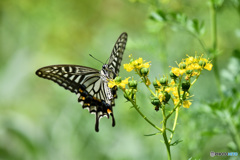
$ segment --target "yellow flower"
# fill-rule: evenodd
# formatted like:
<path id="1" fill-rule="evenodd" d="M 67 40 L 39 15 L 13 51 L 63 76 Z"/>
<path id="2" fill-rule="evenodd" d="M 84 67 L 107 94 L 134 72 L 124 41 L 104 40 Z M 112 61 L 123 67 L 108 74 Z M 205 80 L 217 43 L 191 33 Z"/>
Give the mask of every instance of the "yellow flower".
<path id="1" fill-rule="evenodd" d="M 123 65 L 125 70 L 128 72 L 132 71 L 134 68 L 133 64 L 132 66 L 131 64 L 132 63 L 128 64 L 125 64 Z"/>
<path id="2" fill-rule="evenodd" d="M 179 99 L 177 98 L 175 98 L 173 99 L 174 105 L 178 105 L 177 104 L 179 101 Z"/>
<path id="3" fill-rule="evenodd" d="M 160 101 L 161 103 L 163 100 L 163 98 L 164 96 L 162 92 L 160 92 L 160 95 L 159 93 L 158 98 Z"/>
<path id="4" fill-rule="evenodd" d="M 128 84 L 128 80 L 130 77 L 129 77 L 124 80 L 119 81 L 121 82 L 114 80 L 116 79 L 112 80 L 109 80 L 108 85 L 109 88 L 113 88 L 115 86 L 119 87 L 119 86 L 124 89 L 125 89 L 126 84 Z"/>
<path id="5" fill-rule="evenodd" d="M 199 74 L 199 72 L 195 72 L 195 70 L 192 74 L 192 76 L 198 76 Z"/>
<path id="6" fill-rule="evenodd" d="M 202 57 L 199 59 L 199 63 L 201 60 L 201 63 L 205 63 L 203 66 L 203 68 L 210 71 L 211 70 L 213 66 L 211 62 L 212 61 L 207 60 L 209 59 L 203 58 Z"/>
<path id="7" fill-rule="evenodd" d="M 172 87 L 172 94 L 176 97 L 178 98 L 178 87 Z"/>
<path id="8" fill-rule="evenodd" d="M 131 62 L 134 67 L 137 68 L 141 65 L 142 65 L 143 59 L 140 57 L 139 59 L 135 60 L 132 62 Z M 140 69 L 140 68 L 139 67 L 139 69 Z"/>
<path id="9" fill-rule="evenodd" d="M 197 70 L 201 69 L 201 66 L 197 63 L 193 63 L 191 64 L 186 68 L 193 70 Z"/>
<path id="10" fill-rule="evenodd" d="M 211 63 L 207 63 L 204 68 L 205 69 L 209 71 L 212 69 L 213 65 Z"/>
<path id="11" fill-rule="evenodd" d="M 169 93 L 171 90 L 172 92 L 172 87 L 167 87 L 166 86 L 165 91 Z"/>
<path id="12" fill-rule="evenodd" d="M 185 108 L 189 108 L 192 103 L 188 100 L 184 100 L 186 101 L 183 101 L 183 107 Z"/>
<path id="13" fill-rule="evenodd" d="M 186 69 L 181 69 L 176 67 L 172 67 L 171 71 L 177 76 L 182 75 L 186 72 Z"/>
<path id="14" fill-rule="evenodd" d="M 199 61 L 203 61 L 207 63 L 208 63 L 208 60 L 206 58 L 202 58 L 203 55 L 202 55 L 199 60 Z"/>
<path id="15" fill-rule="evenodd" d="M 128 84 L 128 79 L 131 77 L 126 78 L 125 80 L 121 80 L 123 81 L 118 85 L 125 89 L 125 85 Z"/>
<path id="16" fill-rule="evenodd" d="M 113 80 L 109 80 L 108 85 L 109 88 L 112 88 L 117 85 L 115 81 Z"/>
<path id="17" fill-rule="evenodd" d="M 171 80 L 170 85 L 173 86 L 176 84 L 174 80 Z"/>
<path id="18" fill-rule="evenodd" d="M 202 54 L 200 57 L 194 56 L 196 57 L 188 56 L 187 54 L 188 58 L 182 60 L 178 65 L 178 67 L 172 67 L 171 71 L 177 76 L 183 75 L 184 73 L 189 75 L 190 76 L 189 78 L 193 76 L 199 75 L 199 71 L 203 69 L 209 70 L 209 71 L 211 70 L 213 66 L 211 62 L 207 59 L 206 58 L 202 58 L 203 56 Z M 190 70 L 192 72 L 189 72 Z M 186 72 L 187 70 L 188 72 Z"/>
<path id="19" fill-rule="evenodd" d="M 193 63 L 197 61 L 194 57 L 186 55 L 189 57 L 185 59 L 185 62 L 187 65 Z"/>
<path id="20" fill-rule="evenodd" d="M 150 67 L 150 63 L 149 65 L 150 62 L 146 62 L 146 63 L 140 65 L 139 67 L 140 69 L 143 68 L 149 68 Z"/>
<path id="21" fill-rule="evenodd" d="M 176 67 L 172 67 L 171 71 L 173 71 L 171 72 L 177 76 L 179 76 L 179 71 L 180 69 Z"/>
<path id="22" fill-rule="evenodd" d="M 134 69 L 149 68 L 150 67 L 150 63 L 149 65 L 150 62 L 142 63 L 144 62 L 142 58 L 140 57 L 141 58 L 132 61 L 128 64 L 125 64 L 123 65 L 125 70 L 129 72 L 133 70 Z M 131 58 L 133 56 L 130 55 L 129 57 Z"/>
<path id="23" fill-rule="evenodd" d="M 147 77 L 146 84 L 147 86 L 151 85 L 151 83 L 149 79 Z"/>
<path id="24" fill-rule="evenodd" d="M 157 92 L 160 93 L 164 90 L 163 89 L 162 87 L 158 89 Z"/>
<path id="25" fill-rule="evenodd" d="M 161 84 L 157 79 L 156 81 L 159 87 L 160 85 L 161 87 Z"/>

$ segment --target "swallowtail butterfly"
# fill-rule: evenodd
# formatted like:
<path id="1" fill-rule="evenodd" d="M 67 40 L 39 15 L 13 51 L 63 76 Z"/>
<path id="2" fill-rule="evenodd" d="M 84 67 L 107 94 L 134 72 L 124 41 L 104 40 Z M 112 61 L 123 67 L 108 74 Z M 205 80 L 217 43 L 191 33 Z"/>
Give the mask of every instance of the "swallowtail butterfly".
<path id="1" fill-rule="evenodd" d="M 78 100 L 82 105 L 83 108 L 87 108 L 90 113 L 94 113 L 96 115 L 95 130 L 97 133 L 99 130 L 99 119 L 105 115 L 108 119 L 110 115 L 112 118 L 112 126 L 115 126 L 115 121 L 112 108 L 115 104 L 114 105 L 114 101 L 117 97 L 116 90 L 117 92 L 117 87 L 112 88 L 112 89 L 108 87 L 108 79 L 114 79 L 118 75 L 124 51 L 126 46 L 127 38 L 127 33 L 123 32 L 117 40 L 114 46 L 109 59 L 108 63 L 103 65 L 101 70 L 99 70 L 88 67 L 77 65 L 54 65 L 48 66 L 41 68 L 36 71 L 36 75 L 42 78 L 51 80 L 68 90 L 78 95 Z"/>

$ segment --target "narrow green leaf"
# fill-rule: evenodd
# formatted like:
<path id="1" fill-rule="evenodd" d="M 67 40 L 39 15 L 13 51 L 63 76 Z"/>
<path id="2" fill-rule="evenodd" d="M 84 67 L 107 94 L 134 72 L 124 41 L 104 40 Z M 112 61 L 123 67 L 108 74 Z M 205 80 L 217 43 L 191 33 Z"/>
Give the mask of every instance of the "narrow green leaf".
<path id="1" fill-rule="evenodd" d="M 177 140 L 169 145 L 174 146 L 183 141 L 184 140 Z"/>
<path id="2" fill-rule="evenodd" d="M 152 136 L 157 135 L 162 133 L 160 132 L 156 132 L 158 133 L 154 133 L 145 135 L 143 136 Z"/>

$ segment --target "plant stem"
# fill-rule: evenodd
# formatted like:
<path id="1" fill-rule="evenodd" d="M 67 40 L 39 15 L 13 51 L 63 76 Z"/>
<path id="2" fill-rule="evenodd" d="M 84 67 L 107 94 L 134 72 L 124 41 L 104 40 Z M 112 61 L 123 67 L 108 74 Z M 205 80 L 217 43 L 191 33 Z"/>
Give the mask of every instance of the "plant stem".
<path id="1" fill-rule="evenodd" d="M 190 31 L 186 29 L 188 33 L 198 40 L 203 49 L 206 53 L 209 53 L 207 49 L 206 48 L 205 44 L 204 43 L 199 37 L 199 36 Z"/>
<path id="2" fill-rule="evenodd" d="M 212 29 L 212 47 L 214 55 L 213 58 L 212 63 L 214 67 L 214 69 L 213 69 L 216 80 L 217 87 L 218 89 L 219 94 L 223 99 L 223 93 L 221 89 L 221 85 L 219 72 L 218 68 L 217 59 L 217 54 L 216 56 L 217 50 L 217 25 L 216 8 L 217 8 L 213 0 L 211 2 L 211 13 Z"/>
<path id="3" fill-rule="evenodd" d="M 157 126 L 150 121 L 139 109 L 139 108 L 135 101 L 130 98 L 132 97 L 128 97 L 130 102 L 131 102 L 133 106 L 137 111 L 143 118 L 145 120 L 151 125 L 155 128 L 162 133 L 162 129 Z M 125 91 L 123 90 L 125 94 L 126 95 L 127 95 Z"/>
<path id="4" fill-rule="evenodd" d="M 229 129 L 229 131 L 233 140 L 236 145 L 238 151 L 240 151 L 240 139 L 239 134 L 235 125 L 234 124 L 234 123 L 229 112 L 226 111 L 224 112 L 225 116 L 227 125 Z"/>
<path id="5" fill-rule="evenodd" d="M 149 88 L 150 87 L 145 84 L 148 89 L 154 97 L 157 97 L 155 93 Z"/>
<path id="6" fill-rule="evenodd" d="M 170 112 L 166 117 L 167 120 L 174 112 L 179 106 L 180 108 L 180 105 L 182 102 L 181 98 L 179 101 Z"/>
<path id="7" fill-rule="evenodd" d="M 165 105 L 162 106 L 163 121 L 162 131 L 163 135 L 164 142 L 166 147 L 168 156 L 168 160 L 171 160 L 171 157 L 170 144 L 169 144 L 166 132 L 167 131 L 166 128 L 167 122 L 167 118 L 165 112 Z"/>
<path id="8" fill-rule="evenodd" d="M 170 134 L 169 143 L 170 145 L 173 137 L 173 135 L 174 133 L 176 128 L 178 116 L 179 110 L 179 105 L 176 109 L 175 115 L 174 122 L 171 135 Z"/>

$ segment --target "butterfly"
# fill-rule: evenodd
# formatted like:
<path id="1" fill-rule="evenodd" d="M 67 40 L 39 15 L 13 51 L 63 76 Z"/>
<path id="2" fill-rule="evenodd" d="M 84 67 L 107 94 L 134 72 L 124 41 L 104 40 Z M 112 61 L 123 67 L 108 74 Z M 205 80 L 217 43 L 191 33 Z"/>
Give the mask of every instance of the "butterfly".
<path id="1" fill-rule="evenodd" d="M 108 79 L 114 79 L 118 75 L 122 60 L 124 51 L 126 47 L 127 39 L 128 35 L 124 31 L 119 37 L 116 42 L 110 55 L 108 63 L 103 65 L 101 70 L 96 69 L 84 66 L 76 65 L 54 65 L 46 66 L 41 68 L 36 71 L 36 75 L 42 78 L 50 80 L 56 83 L 66 89 L 78 95 L 78 100 L 82 105 L 83 108 L 88 108 L 89 112 L 95 114 L 96 118 L 95 127 L 95 131 L 98 132 L 99 130 L 99 120 L 105 115 L 108 119 L 111 115 L 112 121 L 112 126 L 115 126 L 115 121 L 112 107 L 115 106 L 114 100 L 117 98 L 117 87 L 109 88 L 108 85 Z"/>

